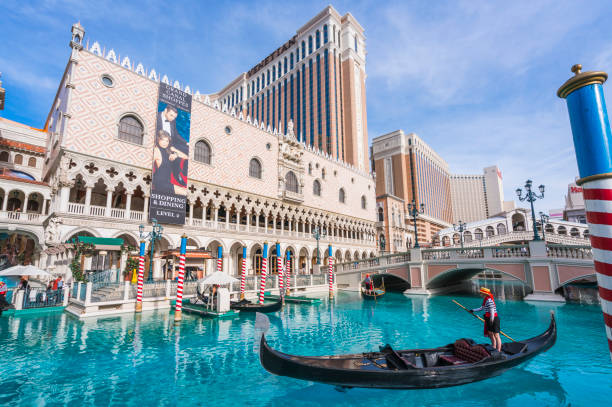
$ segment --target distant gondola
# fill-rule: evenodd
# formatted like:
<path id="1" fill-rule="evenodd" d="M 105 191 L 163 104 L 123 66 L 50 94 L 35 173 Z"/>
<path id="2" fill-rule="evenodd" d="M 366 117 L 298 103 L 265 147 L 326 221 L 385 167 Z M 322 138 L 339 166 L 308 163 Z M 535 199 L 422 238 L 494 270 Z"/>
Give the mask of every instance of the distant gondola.
<path id="1" fill-rule="evenodd" d="M 395 351 L 388 345 L 378 352 L 333 356 L 308 357 L 285 354 L 270 348 L 262 334 L 260 350 L 260 360 L 263 367 L 273 374 L 350 388 L 354 387 L 400 389 L 438 388 L 465 384 L 490 378 L 495 376 L 530 359 L 553 346 L 556 340 L 556 325 L 554 315 L 551 315 L 550 326 L 544 333 L 528 340 L 503 344 L 501 353 L 492 354 L 486 349 L 491 346 L 477 345 L 470 340 L 462 339 L 446 346 L 432 349 L 423 349 Z"/>
<path id="2" fill-rule="evenodd" d="M 252 303 L 247 300 L 242 300 L 238 302 L 232 302 L 230 306 L 231 309 L 238 310 L 242 312 L 255 312 L 268 313 L 280 311 L 282 307 L 282 300 L 280 299 L 277 301 L 272 303 L 264 304 Z"/>
<path id="3" fill-rule="evenodd" d="M 362 288 L 361 291 L 363 298 L 367 300 L 375 300 L 385 295 L 386 291 L 384 289 L 380 288 L 375 288 L 372 290 L 367 290 L 364 288 Z"/>

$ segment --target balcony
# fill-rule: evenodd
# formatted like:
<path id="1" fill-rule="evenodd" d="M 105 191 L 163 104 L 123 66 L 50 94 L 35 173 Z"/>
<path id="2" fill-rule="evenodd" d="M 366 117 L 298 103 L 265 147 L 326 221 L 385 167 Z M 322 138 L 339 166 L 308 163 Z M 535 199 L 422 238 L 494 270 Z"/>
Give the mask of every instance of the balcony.
<path id="1" fill-rule="evenodd" d="M 282 197 L 284 200 L 296 203 L 302 203 L 304 200 L 303 194 L 299 192 L 293 192 L 285 189 L 283 192 L 283 197 Z"/>
<path id="2" fill-rule="evenodd" d="M 12 211 L 0 211 L 0 221 L 4 221 L 24 223 L 33 224 L 40 224 L 46 216 L 42 214 L 38 213 L 27 213 Z"/>

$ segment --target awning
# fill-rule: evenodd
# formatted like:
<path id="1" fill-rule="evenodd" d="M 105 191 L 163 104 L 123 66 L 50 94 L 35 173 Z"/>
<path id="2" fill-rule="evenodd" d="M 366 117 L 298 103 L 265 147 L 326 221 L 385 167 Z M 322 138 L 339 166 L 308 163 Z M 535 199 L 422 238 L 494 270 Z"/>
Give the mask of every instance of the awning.
<path id="1" fill-rule="evenodd" d="M 99 237 L 81 236 L 77 236 L 78 242 L 83 243 L 94 244 L 98 250 L 98 246 L 113 246 L 113 248 L 122 246 L 125 241 L 121 238 L 105 238 Z M 110 249 L 109 247 L 105 247 L 104 249 Z"/>

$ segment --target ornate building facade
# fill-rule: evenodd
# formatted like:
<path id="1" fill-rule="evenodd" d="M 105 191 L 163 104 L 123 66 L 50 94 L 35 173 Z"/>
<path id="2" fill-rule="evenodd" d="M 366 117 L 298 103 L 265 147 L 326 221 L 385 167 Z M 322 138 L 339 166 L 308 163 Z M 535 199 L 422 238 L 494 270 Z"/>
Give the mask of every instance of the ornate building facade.
<path id="1" fill-rule="evenodd" d="M 192 95 L 185 225 L 166 225 L 153 253 L 153 276 L 161 279 L 164 254 L 178 247 L 183 232 L 189 237 L 188 247 L 209 250 L 214 256 L 219 246 L 223 247 L 225 271 L 238 275 L 243 245 L 247 247 L 249 274 L 259 271 L 263 241 L 281 243 L 282 256 L 291 252 L 293 272 L 316 270 L 317 242 L 313 237 L 314 229 L 324 230 L 326 235 L 321 241 L 321 260 L 328 244 L 333 245 L 333 254 L 338 262 L 374 256 L 376 252 L 374 179 L 365 166 L 323 149 L 296 134 L 296 118 L 276 122 L 251 115 L 249 110 L 233 108 L 218 95 L 193 94 L 191 89 L 130 61 L 129 57 L 119 58 L 113 49 L 106 50 L 96 42 L 88 44 L 83 26 L 76 24 L 72 27 L 71 54 L 43 130 L 44 144 L 37 150 L 40 173 L 34 181 L 39 189 L 37 216 L 26 225 L 23 219 L 1 219 L 0 230 L 21 230 L 34 240 L 36 249 L 31 261 L 57 273 L 67 273 L 70 254 L 65 243 L 77 236 L 123 239 L 126 245 L 136 246 L 139 240 L 139 226 L 148 224 L 148 210 L 151 198 L 152 158 L 155 140 L 158 90 L 161 82 Z M 319 17 L 338 19 L 338 29 L 328 25 L 328 40 L 343 27 L 359 26 L 350 15 L 340 18 L 328 7 Z M 123 268 L 126 253 L 115 253 L 110 259 L 100 259 L 101 268 Z M 2 187 L 3 205 L 8 205 L 7 198 L 15 190 L 30 196 L 22 181 L 19 186 Z M 212 269 L 212 260 L 195 259 L 193 264 L 203 269 Z M 351 93 L 343 102 L 348 105 L 355 98 Z M 12 150 L 0 146 L 5 151 L 12 157 Z"/>

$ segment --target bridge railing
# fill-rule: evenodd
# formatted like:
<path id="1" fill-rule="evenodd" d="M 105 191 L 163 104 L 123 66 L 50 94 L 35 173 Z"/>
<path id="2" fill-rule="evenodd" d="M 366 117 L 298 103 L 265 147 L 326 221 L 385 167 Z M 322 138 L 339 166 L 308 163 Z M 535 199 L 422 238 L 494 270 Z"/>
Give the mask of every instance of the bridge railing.
<path id="1" fill-rule="evenodd" d="M 584 259 L 593 259 L 591 246 L 579 245 L 553 245 L 549 244 L 547 247 L 547 256 L 557 258 Z"/>
<path id="2" fill-rule="evenodd" d="M 441 260 L 452 259 L 475 258 L 484 258 L 484 253 L 486 248 L 446 248 L 442 249 L 425 249 L 421 252 L 423 260 Z"/>
<path id="3" fill-rule="evenodd" d="M 511 257 L 530 257 L 530 250 L 529 245 L 525 244 L 526 245 L 510 245 L 491 247 L 492 253 L 492 257 L 496 258 Z"/>
<path id="4" fill-rule="evenodd" d="M 366 269 L 382 266 L 409 262 L 411 258 L 410 252 L 401 252 L 397 253 L 384 255 L 378 257 L 365 259 L 339 263 L 335 264 L 336 272 L 343 271 Z"/>

